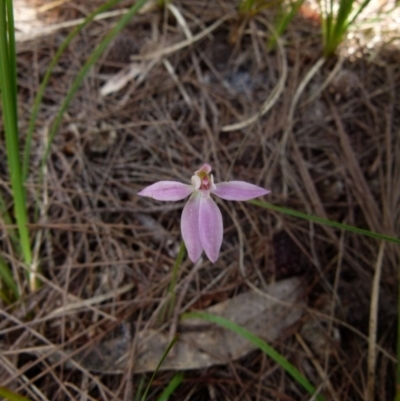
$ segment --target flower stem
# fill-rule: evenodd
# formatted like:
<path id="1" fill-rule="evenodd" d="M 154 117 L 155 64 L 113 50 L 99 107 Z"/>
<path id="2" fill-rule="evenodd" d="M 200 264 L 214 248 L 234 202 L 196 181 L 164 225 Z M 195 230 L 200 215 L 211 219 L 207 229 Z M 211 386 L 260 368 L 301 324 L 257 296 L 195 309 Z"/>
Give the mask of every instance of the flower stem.
<path id="1" fill-rule="evenodd" d="M 168 289 L 167 298 L 168 298 L 166 302 L 161 310 L 158 318 L 159 324 L 161 324 L 170 319 L 173 315 L 174 310 L 176 301 L 176 294 L 175 290 L 178 273 L 178 271 L 182 263 L 183 259 L 185 255 L 185 246 L 183 242 L 181 244 L 173 267 L 171 279 Z"/>

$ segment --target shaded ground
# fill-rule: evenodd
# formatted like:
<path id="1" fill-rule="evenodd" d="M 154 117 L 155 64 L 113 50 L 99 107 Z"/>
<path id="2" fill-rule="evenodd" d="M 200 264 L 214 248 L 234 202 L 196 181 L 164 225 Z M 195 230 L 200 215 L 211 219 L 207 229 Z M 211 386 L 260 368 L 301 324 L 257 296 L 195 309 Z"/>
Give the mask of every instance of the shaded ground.
<path id="1" fill-rule="evenodd" d="M 135 333 L 146 328 L 158 329 L 155 311 L 166 295 L 181 238 L 179 224 L 183 202 L 163 203 L 137 197 L 137 192 L 147 184 L 166 178 L 187 182 L 203 162 L 212 164 L 216 180 L 242 179 L 270 189 L 269 202 L 393 236 L 400 231 L 400 165 L 397 159 L 400 151 L 400 52 L 389 44 L 342 60 L 332 59 L 325 62 L 306 87 L 297 105 L 293 105 L 296 90 L 322 53 L 317 22 L 299 15 L 284 38 L 284 51 L 265 51 L 274 10 L 266 10 L 250 20 L 239 20 L 231 2 L 180 2 L 176 4 L 194 37 L 219 20 L 219 26 L 191 45 L 164 51 L 188 38 L 171 13 L 152 11 L 136 17 L 121 34 L 91 72 L 71 104 L 53 144 L 43 186 L 39 186 L 39 165 L 49 125 L 76 73 L 116 18 L 94 22 L 77 37 L 57 65 L 44 99 L 35 136 L 28 188 L 32 222 L 36 195 L 41 202 L 39 222 L 32 226 L 32 239 L 43 276 L 42 289 L 3 309 L 0 324 L 0 383 L 35 400 L 131 400 L 143 381 L 146 385 L 151 375 L 134 374 L 135 352 L 128 355 L 125 374 L 109 374 L 106 361 L 94 374 L 83 362 L 72 367 L 51 359 L 56 350 L 63 350 L 67 361 L 74 350 L 88 350 L 106 340 L 121 338 L 135 346 Z M 299 275 L 308 288 L 302 298 L 308 305 L 301 320 L 272 344 L 318 387 L 325 382 L 324 396 L 337 400 L 366 400 L 367 348 L 372 276 L 377 266 L 379 243 L 375 240 L 316 225 L 244 203 L 220 202 L 225 228 L 221 256 L 214 266 L 204 257 L 196 267 L 186 259 L 179 272 L 178 307 L 200 310 L 248 290 L 247 281 L 262 289 L 269 282 Z M 188 372 L 171 400 L 308 400 L 308 395 L 260 351 L 225 365 Z M 393 400 L 398 248 L 389 244 L 384 247 L 379 303 L 375 400 Z M 52 57 L 68 31 L 61 30 L 18 47 L 20 127 L 25 134 L 34 95 Z M 137 76 L 119 91 L 102 96 L 99 89 L 116 73 L 127 70 L 133 55 Z M 52 23 L 82 17 L 86 6 L 69 2 L 41 15 Z M 256 115 L 280 84 L 283 91 L 266 114 L 242 129 L 226 131 L 226 127 Z M 175 374 L 169 370 L 157 375 L 148 399 L 155 399 Z M 1 191 L 11 206 L 3 143 L 0 150 Z M 0 251 L 17 272 L 21 271 L 5 231 Z M 19 273 L 21 287 L 26 287 L 23 273 Z M 65 306 L 78 302 L 73 311 Z M 60 314 L 52 314 L 56 308 L 64 308 Z M 338 65 L 336 77 L 329 74 Z"/>

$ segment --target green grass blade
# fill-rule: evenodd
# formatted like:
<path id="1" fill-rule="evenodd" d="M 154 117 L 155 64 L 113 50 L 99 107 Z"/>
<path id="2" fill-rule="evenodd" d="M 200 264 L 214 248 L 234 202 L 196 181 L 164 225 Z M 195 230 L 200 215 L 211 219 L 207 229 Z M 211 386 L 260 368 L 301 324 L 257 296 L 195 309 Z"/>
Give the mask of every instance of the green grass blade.
<path id="1" fill-rule="evenodd" d="M 1 288 L 1 284 L 0 286 L 0 299 L 5 303 L 3 304 L 10 305 L 12 302 L 6 293 Z"/>
<path id="2" fill-rule="evenodd" d="M 355 20 L 358 16 L 370 2 L 372 0 L 364 0 L 362 4 L 351 13 L 350 14 L 348 18 L 348 26 L 350 26 Z"/>
<path id="3" fill-rule="evenodd" d="M 9 59 L 11 86 L 17 88 L 17 78 L 16 74 L 17 70 L 16 63 L 16 55 L 15 36 L 14 34 L 15 30 L 14 21 L 12 0 L 6 0 L 7 14 L 8 36 Z M 13 101 L 17 106 L 17 97 L 16 92 L 12 94 L 15 96 Z"/>
<path id="4" fill-rule="evenodd" d="M 305 0 L 296 0 L 290 3 L 291 4 L 287 6 L 284 4 L 282 4 L 282 7 L 288 7 L 291 9 L 288 12 L 284 11 L 277 24 L 275 29 L 278 36 L 281 36 L 285 31 L 288 25 L 292 20 Z M 273 50 L 276 44 L 276 37 L 273 35 L 269 40 L 268 45 L 268 49 Z"/>
<path id="5" fill-rule="evenodd" d="M 5 400 L 14 401 L 32 401 L 27 398 L 14 393 L 6 388 L 4 387 L 0 387 L 0 396 L 4 398 Z"/>
<path id="6" fill-rule="evenodd" d="M 335 23 L 333 35 L 333 41 L 338 44 L 341 42 L 343 36 L 348 28 L 348 24 L 347 24 L 349 16 L 353 7 L 354 0 L 339 0 L 339 8 L 335 19 Z"/>
<path id="7" fill-rule="evenodd" d="M 22 179 L 19 152 L 17 106 L 17 89 L 15 79 L 15 73 L 10 70 L 16 66 L 15 59 L 14 32 L 9 29 L 14 26 L 13 21 L 7 21 L 8 17 L 12 17 L 12 12 L 8 12 L 8 6 L 5 0 L 0 0 L 0 73 L 1 93 L 5 133 L 7 153 L 7 159 L 13 194 L 14 206 L 18 229 L 20 243 L 25 263 L 30 266 L 32 259 L 29 236 L 27 225 L 26 197 Z"/>
<path id="8" fill-rule="evenodd" d="M 100 57 L 111 42 L 124 27 L 129 23 L 132 18 L 148 0 L 138 0 L 129 10 L 110 31 L 92 53 L 77 75 L 70 88 L 55 118 L 55 120 L 50 129 L 49 134 L 49 140 L 42 159 L 42 166 L 46 164 L 47 160 L 54 137 L 61 123 L 64 114 L 70 102 L 82 83 L 91 68 Z"/>
<path id="9" fill-rule="evenodd" d="M 156 375 L 163 362 L 174 345 L 178 340 L 178 335 L 176 335 L 172 340 L 165 351 L 164 352 L 154 372 L 153 373 L 148 385 L 141 400 L 142 401 L 146 401 L 147 394 Z"/>
<path id="10" fill-rule="evenodd" d="M 238 9 L 239 13 L 247 14 L 248 13 L 252 10 L 253 6 L 254 6 L 255 0 L 241 0 L 239 4 Z"/>
<path id="11" fill-rule="evenodd" d="M 334 9 L 334 5 L 337 1 L 333 0 L 324 0 L 325 5 L 329 4 L 329 11 L 327 6 L 322 8 L 322 0 L 320 0 L 319 3 L 322 19 L 322 30 L 324 42 L 324 52 L 325 56 L 329 56 L 333 54 L 339 44 L 340 44 L 349 28 L 362 11 L 372 0 L 364 0 L 360 5 L 358 1 L 352 0 L 338 0 L 338 9 L 335 13 Z"/>
<path id="12" fill-rule="evenodd" d="M 0 277 L 8 288 L 12 291 L 13 294 L 15 299 L 19 299 L 19 292 L 11 271 L 8 265 L 4 259 L 0 255 Z"/>
<path id="13" fill-rule="evenodd" d="M 400 239 L 386 235 L 374 232 L 364 229 L 330 220 L 300 212 L 294 210 L 257 200 L 253 200 L 248 202 L 250 203 L 270 210 L 275 211 L 295 217 L 314 222 L 322 225 L 326 225 L 331 227 L 366 236 L 381 240 L 392 242 L 396 244 L 400 244 Z"/>
<path id="14" fill-rule="evenodd" d="M 168 385 L 157 399 L 157 401 L 166 401 L 169 399 L 170 395 L 172 395 L 176 389 L 180 384 L 183 381 L 184 375 L 181 371 L 180 373 L 175 374 L 171 381 L 170 381 Z"/>
<path id="15" fill-rule="evenodd" d="M 7 209 L 6 203 L 5 202 L 1 194 L 0 195 L 0 216 L 2 217 L 4 225 L 6 228 L 9 237 L 11 241 L 12 245 L 14 249 L 18 255 L 22 255 L 17 231 L 13 228 L 14 222 L 11 217 Z"/>
<path id="16" fill-rule="evenodd" d="M 24 182 L 28 175 L 32 139 L 35 128 L 40 106 L 48 83 L 54 68 L 57 64 L 61 56 L 67 48 L 74 37 L 89 23 L 99 14 L 106 11 L 122 0 L 110 0 L 95 10 L 95 11 L 88 15 L 84 21 L 70 32 L 67 37 L 61 45 L 52 59 L 44 77 L 41 83 L 34 101 L 28 128 L 24 150 L 23 163 L 23 167 L 22 169 Z"/>
<path id="17" fill-rule="evenodd" d="M 224 318 L 214 315 L 202 312 L 193 312 L 182 315 L 181 319 L 199 318 L 216 324 L 230 330 L 246 339 L 255 346 L 262 350 L 267 355 L 277 363 L 305 389 L 312 395 L 314 395 L 317 389 L 304 377 L 300 371 L 278 352 L 272 347 L 260 338 L 242 327 Z M 324 397 L 320 395 L 316 395 L 315 399 L 319 401 L 325 401 Z"/>
<path id="18" fill-rule="evenodd" d="M 339 0 L 339 7 L 336 18 L 336 26 L 340 26 L 345 25 L 346 22 L 348 18 L 353 7 L 354 0 Z"/>
<path id="19" fill-rule="evenodd" d="M 134 401 L 139 401 L 141 400 L 141 396 L 143 389 L 145 381 L 145 376 L 142 376 L 140 379 L 137 389 L 135 394 Z"/>

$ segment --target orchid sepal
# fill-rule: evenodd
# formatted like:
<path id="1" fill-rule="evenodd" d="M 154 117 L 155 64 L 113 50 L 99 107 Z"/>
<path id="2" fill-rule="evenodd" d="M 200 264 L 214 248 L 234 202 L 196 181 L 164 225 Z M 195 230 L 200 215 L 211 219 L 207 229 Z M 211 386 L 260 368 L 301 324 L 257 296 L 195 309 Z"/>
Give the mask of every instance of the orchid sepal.
<path id="1" fill-rule="evenodd" d="M 176 201 L 184 199 L 192 193 L 195 189 L 190 185 L 184 184 L 180 182 L 172 181 L 159 181 L 145 188 L 137 194 L 139 195 L 153 198 L 154 199 L 164 201 Z"/>

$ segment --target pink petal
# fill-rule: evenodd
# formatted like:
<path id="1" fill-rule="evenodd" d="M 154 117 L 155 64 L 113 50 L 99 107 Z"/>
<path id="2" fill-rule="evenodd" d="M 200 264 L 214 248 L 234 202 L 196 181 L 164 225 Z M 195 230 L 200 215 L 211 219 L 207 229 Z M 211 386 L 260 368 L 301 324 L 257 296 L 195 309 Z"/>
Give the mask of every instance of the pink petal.
<path id="1" fill-rule="evenodd" d="M 182 213 L 181 222 L 181 227 L 182 235 L 190 260 L 194 263 L 200 258 L 203 248 L 202 249 L 199 233 L 199 210 L 200 206 L 201 194 L 194 193 L 189 199 L 184 208 Z"/>
<path id="2" fill-rule="evenodd" d="M 157 200 L 168 201 L 177 201 L 185 198 L 193 192 L 193 186 L 189 185 L 178 182 L 172 181 L 159 181 L 145 188 L 137 194 L 139 195 L 153 198 Z"/>
<path id="3" fill-rule="evenodd" d="M 210 192 L 214 194 L 225 200 L 231 200 L 242 201 L 249 200 L 267 194 L 271 192 L 263 188 L 246 182 L 240 181 L 230 181 L 216 184 L 216 188 Z"/>
<path id="4" fill-rule="evenodd" d="M 202 197 L 200 201 L 199 225 L 199 229 L 201 245 L 210 261 L 213 263 L 218 259 L 223 237 L 223 224 L 221 212 L 212 198 L 208 197 L 209 198 Z"/>

